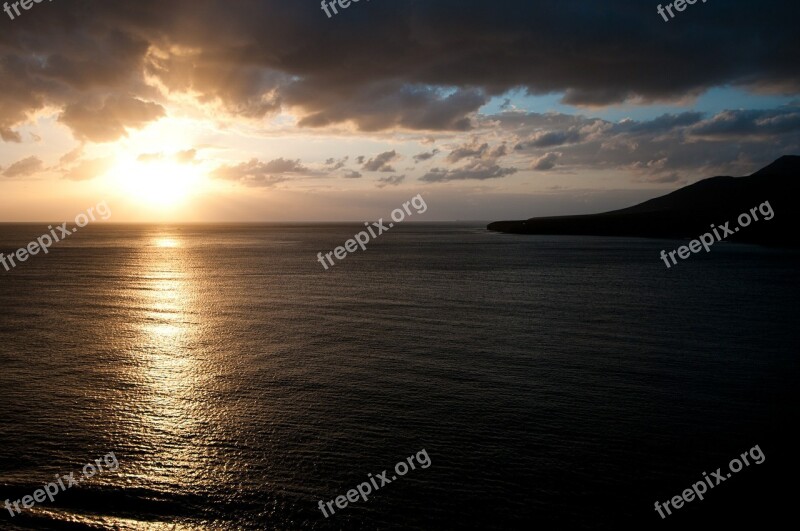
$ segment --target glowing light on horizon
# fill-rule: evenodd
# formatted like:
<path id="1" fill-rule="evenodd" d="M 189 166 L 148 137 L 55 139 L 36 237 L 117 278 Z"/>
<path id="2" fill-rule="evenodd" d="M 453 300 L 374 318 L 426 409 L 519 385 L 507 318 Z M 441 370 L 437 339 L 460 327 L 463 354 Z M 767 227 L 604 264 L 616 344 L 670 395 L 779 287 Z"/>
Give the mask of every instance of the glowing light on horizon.
<path id="1" fill-rule="evenodd" d="M 184 202 L 192 195 L 204 178 L 203 171 L 191 164 L 182 164 L 172 160 L 160 160 L 144 162 L 136 159 L 122 159 L 108 173 L 116 188 L 135 201 L 146 206 L 163 208 L 176 206 Z"/>

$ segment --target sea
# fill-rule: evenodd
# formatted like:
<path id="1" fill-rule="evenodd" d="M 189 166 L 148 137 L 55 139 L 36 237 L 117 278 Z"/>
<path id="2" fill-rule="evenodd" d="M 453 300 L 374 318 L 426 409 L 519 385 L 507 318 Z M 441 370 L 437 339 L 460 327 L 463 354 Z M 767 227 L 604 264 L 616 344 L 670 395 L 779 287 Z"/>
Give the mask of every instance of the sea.
<path id="1" fill-rule="evenodd" d="M 797 492 L 800 252 L 723 242 L 668 269 L 658 255 L 684 242 L 626 238 L 509 235 L 489 232 L 482 223 L 400 224 L 325 271 L 316 258 L 351 239 L 364 225 L 348 224 L 92 224 L 0 276 L 0 529 L 149 530 L 350 530 L 708 529 L 715 524 L 751 523 L 770 529 L 792 511 Z M 662 519 L 653 504 L 671 499 L 757 446 L 766 459 L 748 465 Z M 23 499 L 57 477 L 75 473 L 112 452 L 118 463 L 13 516 L 4 503 Z M 8 255 L 47 231 L 46 224 L 0 224 L 0 250 Z M 347 492 L 385 472 L 389 481 L 363 499 L 347 500 Z M 396 465 L 424 450 L 431 462 L 398 475 Z"/>

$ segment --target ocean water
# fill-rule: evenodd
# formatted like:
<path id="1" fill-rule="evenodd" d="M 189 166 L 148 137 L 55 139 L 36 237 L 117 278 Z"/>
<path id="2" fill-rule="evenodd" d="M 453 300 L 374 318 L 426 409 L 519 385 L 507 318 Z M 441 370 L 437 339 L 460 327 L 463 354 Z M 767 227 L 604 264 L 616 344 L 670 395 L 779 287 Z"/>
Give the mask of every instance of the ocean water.
<path id="1" fill-rule="evenodd" d="M 113 451 L 120 464 L 15 517 L 0 506 L 0 529 L 231 530 L 611 529 L 690 528 L 703 522 L 768 522 L 795 499 L 799 294 L 799 253 L 723 243 L 668 270 L 657 254 L 679 243 L 619 238 L 516 236 L 491 233 L 476 224 L 400 225 L 325 272 L 316 259 L 360 230 L 358 225 L 294 225 L 100 225 L 88 227 L 0 277 L 0 502 L 20 499 L 53 480 Z M 666 501 L 757 444 L 766 457 L 662 521 L 652 507 L 656 500 Z M 431 461 L 326 519 L 318 507 L 374 476 L 424 449 Z M 10 253 L 45 231 L 43 225 L 0 225 L 0 251 Z"/>

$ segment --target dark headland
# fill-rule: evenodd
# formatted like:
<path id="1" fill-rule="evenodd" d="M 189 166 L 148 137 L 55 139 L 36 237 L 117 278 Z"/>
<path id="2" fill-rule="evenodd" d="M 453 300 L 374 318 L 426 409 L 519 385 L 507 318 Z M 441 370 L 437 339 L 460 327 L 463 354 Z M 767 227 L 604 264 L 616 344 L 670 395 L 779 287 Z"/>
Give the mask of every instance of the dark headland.
<path id="1" fill-rule="evenodd" d="M 487 225 L 489 230 L 507 233 L 546 235 L 586 235 L 640 237 L 678 239 L 693 239 L 709 231 L 711 223 L 719 225 L 729 222 L 731 228 L 736 226 L 739 215 L 768 201 L 775 214 L 771 220 L 765 222 L 759 213 L 759 220 L 726 240 L 784 247 L 800 247 L 800 217 L 797 202 L 800 189 L 800 156 L 784 156 L 750 176 L 736 178 L 724 176 L 708 178 L 665 195 L 628 208 L 599 214 L 534 218 L 518 221 L 498 221 Z"/>

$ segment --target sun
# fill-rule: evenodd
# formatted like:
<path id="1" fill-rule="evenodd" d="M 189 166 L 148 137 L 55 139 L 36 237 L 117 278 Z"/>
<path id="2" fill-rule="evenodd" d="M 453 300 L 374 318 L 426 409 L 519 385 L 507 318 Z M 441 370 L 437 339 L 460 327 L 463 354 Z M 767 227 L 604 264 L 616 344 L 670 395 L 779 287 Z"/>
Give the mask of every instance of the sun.
<path id="1" fill-rule="evenodd" d="M 146 206 L 163 208 L 177 206 L 186 201 L 196 191 L 203 178 L 202 172 L 196 165 L 189 163 L 182 163 L 168 158 L 153 160 L 143 160 L 131 157 L 119 158 L 114 167 L 110 170 L 109 175 L 118 190 L 122 192 L 129 198 Z"/>

